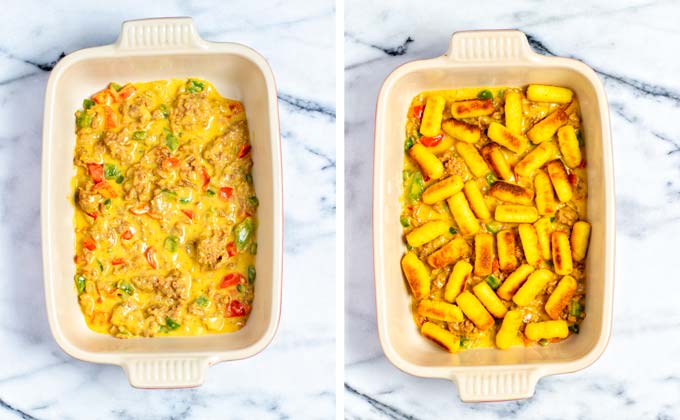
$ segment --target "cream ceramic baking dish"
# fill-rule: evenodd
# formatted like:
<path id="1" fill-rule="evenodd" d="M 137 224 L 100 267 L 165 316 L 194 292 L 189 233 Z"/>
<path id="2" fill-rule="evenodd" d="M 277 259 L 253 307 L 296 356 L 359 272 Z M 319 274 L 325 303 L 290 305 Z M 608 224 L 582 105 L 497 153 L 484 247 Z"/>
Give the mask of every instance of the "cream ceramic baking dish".
<path id="1" fill-rule="evenodd" d="M 373 211 L 374 264 L 378 327 L 383 350 L 391 362 L 405 372 L 422 377 L 447 378 L 457 383 L 460 398 L 464 401 L 487 401 L 526 398 L 533 395 L 536 382 L 543 376 L 576 371 L 593 363 L 603 352 L 611 332 L 615 242 L 615 204 L 611 139 L 608 106 L 604 90 L 594 71 L 579 61 L 538 55 L 532 51 L 524 34 L 518 31 L 471 31 L 454 33 L 448 52 L 441 57 L 408 63 L 398 68 L 387 77 L 380 92 L 377 105 L 375 137 Z M 450 354 L 442 350 L 419 334 L 410 310 L 410 296 L 400 268 L 400 260 L 404 251 L 401 226 L 399 222 L 404 129 L 406 113 L 412 98 L 422 91 L 463 87 L 498 86 L 523 86 L 532 83 L 568 86 L 577 94 L 581 107 L 588 165 L 588 219 L 593 225 L 587 265 L 586 317 L 578 334 L 561 343 L 543 347 L 513 348 L 509 350 L 479 349 Z"/>
<path id="2" fill-rule="evenodd" d="M 41 217 L 46 306 L 51 330 L 57 342 L 65 352 L 81 360 L 120 365 L 124 368 L 132 386 L 145 388 L 191 387 L 202 384 L 208 366 L 217 362 L 250 357 L 264 349 L 274 337 L 280 317 L 282 276 L 282 176 L 277 96 L 273 74 L 265 59 L 250 48 L 238 44 L 206 42 L 199 37 L 190 18 L 168 18 L 124 22 L 116 44 L 78 51 L 63 58 L 53 70 L 46 89 L 43 135 Z M 258 275 L 252 311 L 246 326 L 236 333 L 193 337 L 140 338 L 123 340 L 92 332 L 86 325 L 78 304 L 73 282 L 75 272 L 74 253 L 73 205 L 70 199 L 75 138 L 74 129 L 74 111 L 81 107 L 82 100 L 111 81 L 148 81 L 192 76 L 210 80 L 222 95 L 242 101 L 247 112 L 254 164 L 253 178 L 260 202 L 259 213 L 257 271 Z"/>

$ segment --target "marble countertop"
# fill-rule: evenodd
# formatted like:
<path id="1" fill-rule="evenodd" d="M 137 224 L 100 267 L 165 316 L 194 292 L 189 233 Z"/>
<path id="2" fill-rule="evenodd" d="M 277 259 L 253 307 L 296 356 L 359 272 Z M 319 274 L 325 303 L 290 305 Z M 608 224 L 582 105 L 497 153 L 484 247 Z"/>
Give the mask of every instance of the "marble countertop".
<path id="1" fill-rule="evenodd" d="M 0 278 L 0 419 L 152 418 L 197 419 L 232 418 L 330 418 L 335 411 L 335 205 L 335 34 L 335 7 L 332 0 L 311 3 L 300 0 L 268 4 L 241 0 L 226 3 L 203 1 L 164 2 L 118 1 L 114 8 L 103 3 L 79 1 L 58 4 L 32 0 L 7 3 L 0 18 L 0 193 Z M 269 60 L 278 84 L 284 163 L 285 241 L 283 307 L 279 331 L 271 345 L 255 358 L 211 366 L 203 387 L 186 390 L 138 390 L 130 387 L 121 368 L 76 361 L 61 351 L 49 332 L 44 303 L 39 216 L 41 135 L 44 91 L 50 70 L 61 56 L 82 48 L 114 43 L 123 20 L 158 16 L 192 16 L 200 35 L 211 41 L 236 41 L 255 48 Z"/>
<path id="2" fill-rule="evenodd" d="M 677 303 L 680 285 L 674 274 L 680 266 L 676 243 L 680 233 L 680 131 L 677 125 L 680 114 L 680 62 L 677 52 L 680 36 L 675 23 L 680 15 L 679 2 L 630 0 L 595 2 L 442 2 L 429 7 L 413 1 L 373 2 L 350 0 L 345 4 L 346 134 L 346 244 L 345 258 L 352 263 L 346 269 L 346 337 L 345 417 L 407 419 L 457 417 L 463 414 L 466 419 L 518 418 L 680 418 L 680 307 Z M 577 58 L 595 69 L 605 86 L 611 109 L 617 201 L 617 247 L 613 334 L 606 352 L 594 365 L 578 373 L 540 379 L 533 398 L 521 401 L 480 404 L 461 404 L 454 385 L 450 381 L 416 378 L 399 371 L 384 356 L 379 343 L 376 328 L 371 249 L 371 192 L 373 136 L 375 104 L 382 80 L 402 62 L 439 56 L 446 51 L 451 33 L 462 29 L 518 28 L 530 36 L 532 46 L 540 53 Z"/>

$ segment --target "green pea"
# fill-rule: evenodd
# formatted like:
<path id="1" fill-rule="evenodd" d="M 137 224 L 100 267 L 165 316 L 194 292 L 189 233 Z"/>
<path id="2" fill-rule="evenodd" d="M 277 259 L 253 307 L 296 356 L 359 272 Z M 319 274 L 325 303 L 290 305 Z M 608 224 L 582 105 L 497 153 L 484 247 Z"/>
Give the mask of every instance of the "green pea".
<path id="1" fill-rule="evenodd" d="M 245 175 L 245 179 L 247 183 L 252 184 L 253 180 L 252 174 L 250 173 L 249 173 Z"/>
<path id="2" fill-rule="evenodd" d="M 576 300 L 572 300 L 569 305 L 568 310 L 569 315 L 575 317 L 579 317 L 582 313 L 582 307 L 580 303 Z"/>
<path id="3" fill-rule="evenodd" d="M 207 195 L 210 196 L 215 196 L 216 194 L 216 192 L 215 191 L 211 189 L 207 189 L 206 192 Z"/>
<path id="4" fill-rule="evenodd" d="M 486 224 L 487 231 L 494 234 L 499 232 L 502 228 L 502 224 L 496 221 L 492 221 Z"/>
<path id="5" fill-rule="evenodd" d="M 404 150 L 407 151 L 414 145 L 414 140 L 412 136 L 409 136 L 406 140 L 404 144 Z"/>
<path id="6" fill-rule="evenodd" d="M 259 205 L 259 201 L 257 197 L 256 196 L 252 196 L 248 198 L 248 202 L 252 207 L 256 207 Z"/>
<path id="7" fill-rule="evenodd" d="M 256 242 L 253 242 L 250 247 L 250 251 L 249 249 L 250 254 L 255 255 L 257 254 L 257 248 L 258 246 Z"/>
<path id="8" fill-rule="evenodd" d="M 119 170 L 115 164 L 111 164 L 108 163 L 104 164 L 104 175 L 106 179 L 109 179 L 116 178 L 121 175 L 120 174 Z"/>
<path id="9" fill-rule="evenodd" d="M 86 110 L 96 105 L 96 103 L 91 99 L 87 98 L 83 100 L 83 109 Z"/>
<path id="10" fill-rule="evenodd" d="M 179 198 L 179 202 L 183 204 L 186 204 L 191 202 L 191 197 L 181 197 L 183 198 Z"/>
<path id="11" fill-rule="evenodd" d="M 488 275 L 485 280 L 489 285 L 492 289 L 496 290 L 501 284 L 500 280 L 498 280 L 495 276 L 491 275 Z"/>
<path id="12" fill-rule="evenodd" d="M 79 294 L 82 294 L 85 290 L 86 284 L 86 280 L 84 276 L 82 275 L 76 275 L 75 277 L 75 281 L 77 289 Z"/>
<path id="13" fill-rule="evenodd" d="M 452 227 L 450 227 L 449 230 L 450 234 L 454 235 L 455 234 L 458 232 L 456 228 Z"/>
<path id="14" fill-rule="evenodd" d="M 493 97 L 493 93 L 489 90 L 483 90 L 476 96 L 480 99 L 492 99 Z"/>
<path id="15" fill-rule="evenodd" d="M 585 146 L 585 143 L 583 135 L 581 131 L 577 129 L 576 134 L 579 144 L 580 148 L 581 147 Z"/>
<path id="16" fill-rule="evenodd" d="M 164 248 L 168 251 L 172 253 L 176 252 L 178 248 L 179 242 L 179 238 L 176 236 L 171 235 L 166 238 L 164 242 Z"/>
<path id="17" fill-rule="evenodd" d="M 249 284 L 253 284 L 256 278 L 256 270 L 254 266 L 250 265 L 247 270 L 247 276 L 248 282 Z"/>
<path id="18" fill-rule="evenodd" d="M 79 128 L 81 128 L 90 127 L 92 120 L 92 116 L 86 112 L 84 111 L 80 112 L 76 118 L 76 123 Z"/>
<path id="19" fill-rule="evenodd" d="M 400 222 L 403 227 L 408 227 L 410 226 L 410 222 L 408 217 L 406 216 L 401 216 L 400 218 Z"/>
<path id="20" fill-rule="evenodd" d="M 118 285 L 118 289 L 119 289 L 129 295 L 133 295 L 135 290 L 131 283 L 125 280 L 122 280 Z"/>
<path id="21" fill-rule="evenodd" d="M 204 295 L 200 295 L 195 301 L 198 306 L 205 307 L 209 304 L 209 299 Z"/>
<path id="22" fill-rule="evenodd" d="M 578 334 L 579 332 L 579 325 L 577 324 L 573 324 L 568 327 L 568 329 L 573 333 Z"/>
<path id="23" fill-rule="evenodd" d="M 175 330 L 177 329 L 182 325 L 178 323 L 171 318 L 170 317 L 166 317 L 166 325 L 165 325 L 169 331 Z"/>
<path id="24" fill-rule="evenodd" d="M 146 138 L 147 134 L 147 132 L 145 131 L 135 131 L 132 136 L 134 140 L 143 140 Z"/>
<path id="25" fill-rule="evenodd" d="M 178 147 L 179 146 L 179 142 L 176 136 L 171 133 L 170 133 L 166 135 L 166 144 L 171 151 L 175 151 Z"/>
<path id="26" fill-rule="evenodd" d="M 122 184 L 124 181 L 125 177 L 122 175 L 121 175 L 116 178 L 116 183 L 118 184 Z"/>
<path id="27" fill-rule="evenodd" d="M 243 293 L 245 289 L 243 285 L 242 284 L 238 284 L 236 288 L 239 293 Z"/>
<path id="28" fill-rule="evenodd" d="M 247 217 L 240 223 L 234 228 L 235 236 L 235 243 L 237 250 L 242 251 L 244 250 L 252 237 L 255 227 L 254 221 L 251 217 Z"/>
<path id="29" fill-rule="evenodd" d="M 485 177 L 487 182 L 490 186 L 494 184 L 497 180 L 496 176 L 491 172 L 489 172 Z"/>
<path id="30" fill-rule="evenodd" d="M 195 93 L 200 92 L 204 90 L 204 84 L 201 82 L 191 79 L 189 79 L 187 83 L 187 91 L 191 93 Z"/>
<path id="31" fill-rule="evenodd" d="M 105 209 L 110 209 L 112 205 L 112 201 L 111 198 L 109 198 L 105 200 L 103 204 L 104 204 Z"/>
<path id="32" fill-rule="evenodd" d="M 422 174 L 419 172 L 415 172 L 411 177 L 410 184 L 407 190 L 408 192 L 408 197 L 409 203 L 413 204 L 417 202 L 420 198 L 424 189 L 424 180 Z"/>

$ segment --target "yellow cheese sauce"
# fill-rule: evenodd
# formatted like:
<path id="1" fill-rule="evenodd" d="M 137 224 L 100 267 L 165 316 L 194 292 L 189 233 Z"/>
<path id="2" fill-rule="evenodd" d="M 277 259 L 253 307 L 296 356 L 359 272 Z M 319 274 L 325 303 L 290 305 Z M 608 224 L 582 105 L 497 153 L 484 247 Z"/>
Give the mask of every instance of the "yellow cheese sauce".
<path id="1" fill-rule="evenodd" d="M 422 334 L 451 352 L 474 348 L 546 345 L 576 333 L 585 314 L 585 257 L 590 231 L 586 218 L 587 181 L 585 151 L 578 100 L 569 89 L 554 86 L 533 85 L 526 87 L 482 87 L 423 92 L 412 99 L 407 115 L 405 130 L 401 224 L 403 228 L 406 249 L 402 264 L 407 284 L 412 293 L 411 309 L 415 322 Z M 515 276 L 504 286 L 504 282 L 516 272 Z"/>
<path id="2" fill-rule="evenodd" d="M 221 97 L 212 84 L 200 79 L 184 79 L 118 85 L 114 83 L 83 101 L 83 108 L 76 112 L 75 175 L 72 180 L 75 209 L 75 284 L 79 302 L 87 324 L 92 330 L 121 338 L 163 336 L 189 336 L 237 331 L 244 326 L 250 312 L 254 294 L 257 215 L 258 202 L 252 182 L 252 162 L 245 109 L 240 102 Z"/>

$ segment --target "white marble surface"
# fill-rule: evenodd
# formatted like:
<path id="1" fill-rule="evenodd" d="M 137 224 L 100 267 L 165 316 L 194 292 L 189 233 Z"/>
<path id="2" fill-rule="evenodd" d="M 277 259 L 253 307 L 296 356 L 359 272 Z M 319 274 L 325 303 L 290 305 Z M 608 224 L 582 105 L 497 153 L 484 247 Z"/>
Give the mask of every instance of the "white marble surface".
<path id="1" fill-rule="evenodd" d="M 159 418 L 187 419 L 248 418 L 332 418 L 335 408 L 335 295 L 334 291 L 335 217 L 335 107 L 334 44 L 335 6 L 331 0 L 311 3 L 301 0 L 284 2 L 216 1 L 147 2 L 126 0 L 112 3 L 88 1 L 50 2 L 28 0 L 3 3 L 0 25 L 0 223 L 0 419 Z M 265 351 L 252 359 L 210 366 L 205 385 L 197 389 L 156 391 L 132 389 L 121 368 L 78 362 L 60 351 L 49 331 L 44 306 L 39 223 L 40 156 L 44 90 L 51 66 L 62 54 L 115 41 L 123 20 L 157 16 L 193 16 L 200 34 L 208 40 L 241 42 L 254 48 L 268 58 L 278 83 L 284 164 L 285 241 L 283 311 L 277 337 Z"/>
<path id="2" fill-rule="evenodd" d="M 445 418 L 487 419 L 496 418 L 570 418 L 663 419 L 680 418 L 680 318 L 677 241 L 680 231 L 680 152 L 680 61 L 678 57 L 680 4 L 676 1 L 621 0 L 592 3 L 539 1 L 523 2 L 431 2 L 431 6 L 407 0 L 376 3 L 350 0 L 345 5 L 346 131 L 346 243 L 346 260 L 351 262 L 346 271 L 346 363 L 345 410 L 347 418 L 392 418 L 396 419 Z M 532 37 L 532 43 L 539 52 L 577 58 L 594 67 L 605 84 L 611 109 L 615 162 L 617 202 L 617 246 L 614 324 L 610 344 L 600 360 L 582 372 L 541 379 L 532 399 L 505 403 L 463 404 L 457 398 L 455 386 L 449 381 L 414 378 L 398 370 L 384 357 L 377 337 L 371 257 L 370 217 L 373 134 L 375 102 L 382 80 L 398 65 L 407 61 L 438 56 L 446 51 L 451 33 L 460 29 L 519 28 Z"/>

